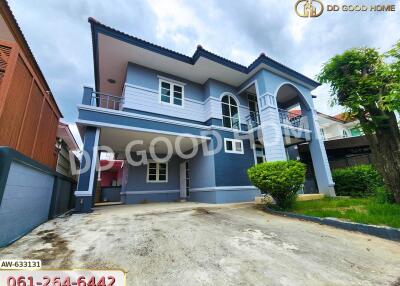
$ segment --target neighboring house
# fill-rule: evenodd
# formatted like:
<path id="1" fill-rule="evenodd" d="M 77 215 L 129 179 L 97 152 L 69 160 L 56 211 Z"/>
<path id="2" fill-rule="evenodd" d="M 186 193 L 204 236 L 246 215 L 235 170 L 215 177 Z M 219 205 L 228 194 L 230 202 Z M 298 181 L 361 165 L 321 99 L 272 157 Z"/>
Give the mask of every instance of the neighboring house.
<path id="1" fill-rule="evenodd" d="M 318 112 L 318 123 L 319 121 L 321 135 L 324 140 L 329 140 L 359 136 L 363 135 L 361 128 L 359 126 L 359 121 L 357 120 L 347 118 L 345 114 L 339 114 L 335 116 L 331 116 Z"/>
<path id="2" fill-rule="evenodd" d="M 72 175 L 72 168 L 79 168 L 79 161 L 76 156 L 73 152 L 79 151 L 79 147 L 68 125 L 60 121 L 57 130 L 57 135 L 56 148 L 58 152 L 56 170 L 59 173 L 76 180 L 76 175 Z M 71 157 L 73 158 L 74 162 L 71 163 Z M 72 156 L 69 155 L 72 154 Z"/>
<path id="3" fill-rule="evenodd" d="M 92 31 L 95 89 L 84 87 L 82 104 L 78 105 L 79 115 L 77 123 L 84 140 L 84 151 L 90 156 L 91 162 L 82 161 L 82 167 L 88 163 L 90 170 L 80 175 L 76 196 L 76 211 L 89 212 L 93 204 L 97 173 L 96 169 L 98 146 L 109 146 L 120 160 L 132 159 L 136 162 L 153 149 L 158 157 L 165 157 L 168 144 L 174 147 L 174 153 L 167 161 L 157 160 L 141 164 L 124 164 L 121 198 L 122 203 L 135 203 L 151 201 L 176 201 L 183 199 L 192 201 L 216 203 L 251 201 L 260 192 L 249 182 L 246 170 L 258 162 L 287 159 L 287 148 L 305 142 L 310 148 L 319 193 L 334 195 L 334 187 L 325 150 L 321 139 L 311 91 L 321 84 L 261 54 L 248 68 L 207 51 L 199 45 L 192 58 L 125 34 L 89 18 Z M 222 146 L 221 152 L 208 153 L 217 146 Z M 293 109 L 300 109 L 302 114 L 291 114 Z M 197 149 L 194 157 L 185 156 Z M 132 144 L 132 140 L 141 140 Z"/>
<path id="4" fill-rule="evenodd" d="M 369 143 L 363 133 L 358 120 L 350 119 L 344 113 L 332 116 L 317 112 L 321 136 L 323 139 L 329 162 L 331 169 L 341 168 L 346 167 L 363 164 L 369 164 L 371 163 Z M 292 159 L 300 160 L 310 166 L 312 165 L 312 162 L 308 145 L 304 144 L 300 144 L 296 150 L 292 150 Z M 307 185 L 311 187 L 305 192 L 312 192 L 314 188 L 312 182 Z M 309 176 L 309 182 L 311 182 L 315 179 Z"/>
<path id="5" fill-rule="evenodd" d="M 62 116 L 48 85 L 6 1 L 1 0 L 0 5 L 0 117 L 0 146 L 8 146 L 55 170 L 57 159 L 57 153 L 55 149 L 56 135 L 59 118 Z"/>
<path id="6" fill-rule="evenodd" d="M 74 199 L 75 181 L 56 172 L 57 159 L 56 136 L 59 119 L 62 115 L 54 99 L 47 83 L 6 1 L 0 0 L 0 223 L 0 248 L 8 245 L 50 218 L 60 215 L 73 208 Z"/>

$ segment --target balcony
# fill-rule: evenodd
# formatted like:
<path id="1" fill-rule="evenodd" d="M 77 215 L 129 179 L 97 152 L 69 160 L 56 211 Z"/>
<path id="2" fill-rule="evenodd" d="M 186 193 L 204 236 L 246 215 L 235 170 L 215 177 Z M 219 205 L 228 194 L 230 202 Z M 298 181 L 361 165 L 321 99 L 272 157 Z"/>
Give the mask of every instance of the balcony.
<path id="1" fill-rule="evenodd" d="M 99 92 L 95 92 L 92 88 L 85 87 L 84 89 L 84 93 L 83 97 L 82 104 L 87 105 L 99 107 L 109 109 L 118 110 L 122 110 L 122 109 L 124 102 L 124 97 L 107 94 Z"/>
<path id="2" fill-rule="evenodd" d="M 246 121 L 248 129 L 249 130 L 255 128 L 260 125 L 260 117 L 258 112 L 250 112 L 250 114 L 246 117 Z"/>
<path id="3" fill-rule="evenodd" d="M 307 124 L 306 117 L 301 114 L 296 112 L 292 112 L 282 109 L 278 109 L 280 123 L 287 126 L 292 127 L 303 129 L 307 129 Z M 255 128 L 260 125 L 260 118 L 259 113 L 252 112 L 246 117 L 246 121 L 248 128 L 248 130 Z"/>
<path id="4" fill-rule="evenodd" d="M 109 109 L 118 110 L 122 110 L 123 102 L 124 104 L 124 98 L 122 97 L 107 94 L 96 92 L 92 92 L 91 102 L 91 106 L 95 106 Z"/>
<path id="5" fill-rule="evenodd" d="M 307 129 L 305 128 L 304 127 L 304 118 L 305 118 L 301 113 L 286 111 L 288 110 L 278 109 L 280 122 L 283 125 L 285 125 L 298 128 Z"/>

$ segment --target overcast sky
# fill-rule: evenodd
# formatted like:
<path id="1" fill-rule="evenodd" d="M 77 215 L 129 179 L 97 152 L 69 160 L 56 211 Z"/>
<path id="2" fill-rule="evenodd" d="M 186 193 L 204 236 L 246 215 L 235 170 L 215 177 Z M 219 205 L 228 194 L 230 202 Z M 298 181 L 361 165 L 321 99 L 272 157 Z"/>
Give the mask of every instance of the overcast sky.
<path id="1" fill-rule="evenodd" d="M 90 28 L 86 18 L 90 16 L 107 25 L 127 33 L 187 55 L 191 56 L 199 43 L 210 51 L 247 66 L 262 52 L 284 64 L 312 78 L 319 72 L 321 65 L 334 55 L 352 47 L 369 46 L 385 51 L 400 39 L 400 2 L 393 0 L 340 0 L 322 1 L 326 4 L 363 3 L 396 4 L 396 12 L 381 12 L 341 13 L 325 12 L 319 18 L 307 19 L 298 17 L 294 11 L 295 0 L 256 0 L 237 1 L 231 0 L 167 1 L 145 0 L 141 1 L 123 0 L 116 1 L 72 0 L 66 1 L 42 0 L 32 1 L 10 0 L 9 4 L 46 78 L 64 116 L 64 121 L 71 123 L 77 119 L 77 105 L 81 100 L 84 85 L 94 86 L 92 50 Z M 323 86 L 313 92 L 319 96 L 315 102 L 318 110 L 331 115 L 340 111 L 338 107 L 333 108 L 329 106 L 328 88 Z"/>

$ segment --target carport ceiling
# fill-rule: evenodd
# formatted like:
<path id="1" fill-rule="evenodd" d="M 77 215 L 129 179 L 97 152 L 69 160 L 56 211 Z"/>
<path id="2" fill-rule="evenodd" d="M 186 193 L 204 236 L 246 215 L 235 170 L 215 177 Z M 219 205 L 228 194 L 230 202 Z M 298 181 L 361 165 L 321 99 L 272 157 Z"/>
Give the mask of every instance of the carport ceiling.
<path id="1" fill-rule="evenodd" d="M 107 146 L 111 148 L 115 152 L 125 152 L 125 148 L 131 141 L 136 140 L 142 140 L 144 144 L 138 144 L 131 147 L 132 152 L 145 150 L 148 151 L 150 144 L 152 140 L 158 137 L 162 137 L 168 140 L 172 145 L 175 154 L 175 143 L 178 137 L 176 136 L 160 134 L 156 133 L 144 132 L 133 131 L 113 128 L 101 128 L 100 138 L 99 143 L 100 146 Z M 192 146 L 201 144 L 202 139 L 196 138 L 183 137 L 183 138 L 178 139 L 180 147 L 182 152 L 187 152 L 191 150 L 194 147 Z M 166 144 L 162 142 L 158 142 L 155 146 L 155 151 L 160 154 L 164 154 L 167 152 L 167 148 Z"/>

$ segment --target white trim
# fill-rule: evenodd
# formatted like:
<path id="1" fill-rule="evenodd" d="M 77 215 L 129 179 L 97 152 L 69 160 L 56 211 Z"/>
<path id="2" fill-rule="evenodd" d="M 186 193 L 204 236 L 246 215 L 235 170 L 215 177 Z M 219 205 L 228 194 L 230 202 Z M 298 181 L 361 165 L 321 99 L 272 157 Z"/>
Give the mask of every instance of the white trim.
<path id="1" fill-rule="evenodd" d="M 257 165 L 256 154 L 256 145 L 257 144 L 253 143 L 252 144 L 253 153 L 254 165 Z"/>
<path id="2" fill-rule="evenodd" d="M 187 180 L 188 178 L 186 177 L 187 169 L 187 161 L 184 161 L 179 164 L 179 174 L 180 192 L 180 197 L 182 198 L 186 198 L 187 196 Z"/>
<path id="3" fill-rule="evenodd" d="M 168 162 L 159 162 L 152 160 L 148 160 L 147 167 L 146 182 L 149 183 L 168 183 Z M 156 164 L 156 180 L 150 180 L 149 178 L 150 174 L 149 171 L 150 167 L 150 163 Z M 165 173 L 166 178 L 165 180 L 161 180 L 159 179 L 160 173 L 159 175 L 160 168 L 160 164 L 165 164 L 166 166 L 166 175 Z"/>
<path id="4" fill-rule="evenodd" d="M 131 112 L 121 111 L 110 109 L 99 107 L 95 107 L 86 105 L 79 104 L 78 109 L 88 110 L 91 111 L 105 113 L 107 114 L 118 115 L 132 118 L 141 119 L 159 122 L 166 123 L 190 127 L 202 129 L 211 129 L 207 126 L 199 124 L 184 122 L 171 119 L 167 119 L 163 118 L 140 114 L 136 114 Z"/>
<path id="5" fill-rule="evenodd" d="M 92 195 L 94 180 L 95 171 L 97 162 L 98 154 L 98 146 L 100 133 L 100 129 L 98 127 L 96 130 L 94 143 L 93 150 L 90 174 L 89 184 L 88 193 Z"/>
<path id="6" fill-rule="evenodd" d="M 239 93 L 237 94 L 240 94 L 250 87 L 252 84 L 256 84 L 256 81 L 258 80 L 254 80 L 250 82 L 237 92 Z M 257 89 L 256 92 L 257 94 Z"/>
<path id="7" fill-rule="evenodd" d="M 181 191 L 179 190 L 155 190 L 151 191 L 130 191 L 122 192 L 119 194 L 123 195 L 127 195 L 144 194 L 154 194 L 171 193 L 178 193 Z"/>
<path id="8" fill-rule="evenodd" d="M 139 119 L 172 124 L 184 126 L 206 130 L 211 130 L 215 129 L 218 130 L 244 134 L 249 134 L 261 128 L 261 125 L 258 126 L 247 131 L 233 129 L 221 126 L 213 125 L 208 126 L 197 124 L 182 122 L 169 119 L 165 119 L 146 115 L 140 115 L 129 112 L 108 109 L 99 107 L 95 107 L 86 105 L 79 104 L 78 109 L 86 110 L 101 113 L 116 115 Z M 202 139 L 207 140 L 211 140 L 211 137 L 204 136 L 191 134 L 173 132 L 151 129 L 135 127 L 124 125 L 100 122 L 101 121 L 95 121 L 78 119 L 76 122 L 77 123 L 99 127 L 110 127 L 122 129 L 127 130 L 147 132 L 178 136 L 182 136 Z M 280 124 L 283 127 L 296 130 L 301 131 L 312 133 L 312 131 L 307 129 L 303 129 L 287 125 Z"/>
<path id="9" fill-rule="evenodd" d="M 180 81 L 167 77 L 159 75 L 156 76 L 161 80 L 173 83 L 179 85 L 185 86 L 187 84 L 185 83 Z"/>
<path id="10" fill-rule="evenodd" d="M 312 105 L 308 100 L 303 94 L 297 86 L 290 82 L 282 82 L 276 89 L 274 95 L 277 100 L 277 95 L 281 87 L 283 87 L 285 85 L 289 85 L 295 89 L 300 95 L 304 100 L 306 103 L 306 107 L 307 111 L 313 110 Z"/>
<path id="11" fill-rule="evenodd" d="M 184 93 L 184 85 L 176 82 L 160 78 L 159 79 L 159 89 L 158 93 L 159 97 L 159 103 L 162 104 L 167 104 L 170 106 L 184 108 L 184 102 L 185 98 Z M 169 84 L 170 86 L 170 90 L 169 103 L 167 102 L 162 101 L 162 84 L 163 82 Z M 181 96 L 181 105 L 175 104 L 174 102 L 175 86 L 177 86 L 181 88 L 182 89 Z"/>
<path id="12" fill-rule="evenodd" d="M 190 188 L 190 192 L 205 192 L 210 191 L 227 190 L 237 191 L 244 190 L 256 190 L 257 188 L 253 186 L 221 186 L 219 187 L 212 187 L 194 188 Z"/>
<path id="13" fill-rule="evenodd" d="M 217 98 L 209 96 L 208 98 L 203 101 L 198 100 L 189 98 L 185 98 L 185 102 L 186 101 L 192 102 L 198 104 L 205 105 L 210 101 L 216 101 L 220 102 L 221 101 Z M 159 91 L 155 89 L 148 88 L 136 85 L 135 85 L 128 83 L 123 84 L 128 87 L 135 88 L 141 90 L 147 91 L 156 94 L 154 95 L 158 95 L 159 93 Z M 248 107 L 240 104 L 240 107 L 246 109 L 248 109 Z M 125 91 L 123 94 L 125 95 Z"/>
<path id="14" fill-rule="evenodd" d="M 281 123 L 281 125 L 280 123 L 281 127 L 294 130 L 301 132 L 312 133 L 312 131 L 308 129 L 298 128 L 300 127 L 295 127 L 290 125 L 284 124 Z M 282 133 L 282 135 L 286 135 L 284 134 Z"/>
<path id="15" fill-rule="evenodd" d="M 121 129 L 133 131 L 145 132 L 152 133 L 170 135 L 177 136 L 181 136 L 185 137 L 202 139 L 207 140 L 211 140 L 211 137 L 190 134 L 165 131 L 152 129 L 141 128 L 124 125 L 113 124 L 109 123 L 105 123 L 96 121 L 82 120 L 77 120 L 76 123 L 92 126 L 97 127 L 107 127 Z"/>
<path id="16" fill-rule="evenodd" d="M 177 125 L 190 127 L 207 130 L 218 129 L 225 131 L 248 134 L 249 132 L 215 125 L 207 126 L 193 123 L 189 123 L 181 121 L 177 121 L 172 119 L 166 119 L 147 115 L 143 115 L 135 114 L 130 112 L 114 110 L 100 107 L 96 107 L 85 105 L 79 104 L 78 109 L 86 110 L 96 112 L 109 114 L 123 116 L 133 118 L 159 122 L 173 124 Z M 115 124 L 111 124 L 109 125 L 119 126 L 118 128 L 126 129 L 131 130 L 135 130 L 127 127 L 131 126 Z M 85 122 L 100 123 L 96 121 L 82 120 L 78 119 L 77 123 L 81 122 L 79 121 Z M 198 135 L 194 135 L 191 137 L 196 137 L 201 138 L 210 139 L 212 138 Z M 182 135 L 182 133 L 177 133 L 171 132 L 171 134 L 176 135 Z M 148 132 L 157 132 L 161 133 L 163 131 L 155 131 L 153 130 Z M 152 129 L 139 128 L 145 130 L 150 130 Z M 107 122 L 103 124 L 108 124 Z"/>
<path id="17" fill-rule="evenodd" d="M 87 191 L 75 191 L 74 194 L 76 197 L 90 197 L 93 195 L 91 194 Z"/>
<path id="18" fill-rule="evenodd" d="M 244 154 L 243 141 L 243 140 L 228 138 L 224 138 L 224 152 L 227 153 L 240 154 Z M 227 150 L 227 143 L 228 141 L 232 142 L 232 146 L 233 150 Z M 240 143 L 241 145 L 241 151 L 237 151 L 236 148 L 236 143 Z"/>

